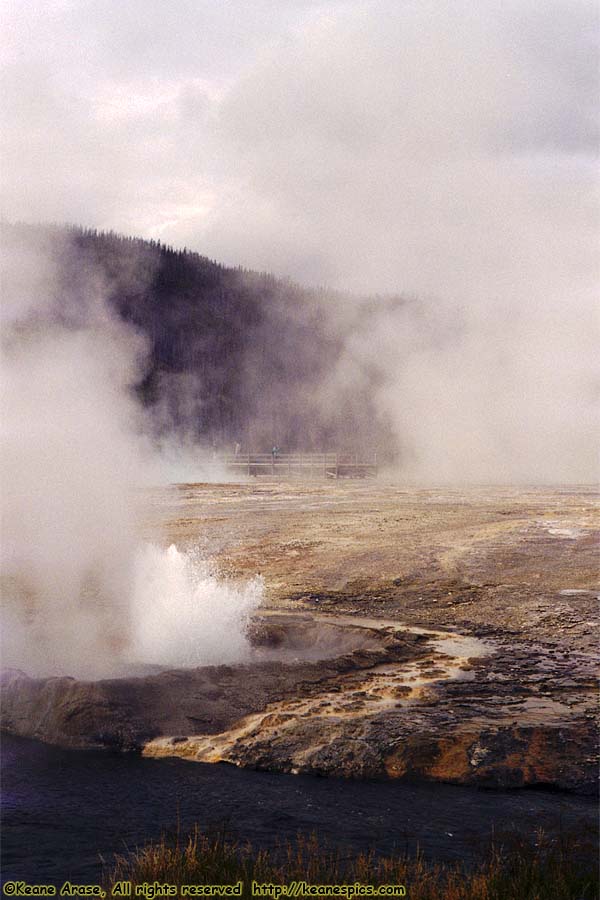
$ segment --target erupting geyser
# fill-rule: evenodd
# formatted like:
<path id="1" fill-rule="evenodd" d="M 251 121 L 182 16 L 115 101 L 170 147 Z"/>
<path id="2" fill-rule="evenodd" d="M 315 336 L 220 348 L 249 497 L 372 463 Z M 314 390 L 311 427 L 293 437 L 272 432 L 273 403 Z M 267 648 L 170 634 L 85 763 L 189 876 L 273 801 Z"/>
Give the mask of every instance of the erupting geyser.
<path id="1" fill-rule="evenodd" d="M 122 619 L 113 621 L 112 631 L 99 629 L 102 616 L 108 621 L 117 610 L 107 610 L 92 578 L 70 605 L 72 618 L 61 626 L 58 618 L 49 628 L 49 613 L 43 597 L 28 596 L 26 588 L 15 579 L 13 583 L 12 602 L 7 604 L 3 625 L 4 630 L 3 665 L 24 668 L 29 674 L 50 675 L 68 674 L 86 678 L 112 676 L 130 672 L 131 667 L 190 667 L 245 661 L 250 655 L 250 646 L 247 631 L 250 616 L 261 603 L 264 590 L 263 580 L 259 577 L 242 584 L 220 580 L 209 560 L 204 560 L 196 549 L 181 553 L 174 544 L 166 549 L 147 543 L 139 549 L 134 561 L 132 597 L 123 606 Z M 97 653 L 86 660 L 81 648 L 91 649 L 93 640 Z"/>
<path id="2" fill-rule="evenodd" d="M 263 594 L 263 579 L 258 577 L 243 585 L 231 584 L 217 578 L 209 563 L 201 558 L 197 551 L 180 552 L 173 544 L 167 550 L 148 544 L 140 553 L 136 562 L 135 584 L 132 612 L 131 660 L 150 664 L 186 667 L 243 661 L 247 657 L 250 647 L 246 633 L 249 616 L 260 604 Z"/>
<path id="3" fill-rule="evenodd" d="M 118 317 L 107 302 L 108 285 L 102 272 L 91 267 L 82 271 L 80 284 L 73 286 L 61 270 L 72 251 L 67 235 L 45 240 L 41 231 L 31 245 L 22 245 L 16 234 L 4 245 L 0 268 L 3 290 L 0 396 L 3 417 L 0 432 L 0 480 L 2 484 L 2 540 L 0 548 L 0 586 L 2 594 L 2 666 L 22 669 L 31 676 L 68 675 L 85 679 L 119 675 L 133 665 L 187 666 L 240 660 L 248 653 L 245 630 L 248 615 L 259 603 L 263 585 L 259 579 L 241 587 L 219 581 L 209 565 L 193 552 L 180 553 L 174 546 L 166 550 L 142 543 L 145 488 L 165 479 L 161 456 L 156 449 L 156 436 L 135 391 L 146 370 L 148 344 L 133 326 Z M 144 276 L 137 269 L 131 273 L 132 283 Z M 203 457 L 196 452 L 200 472 Z"/>

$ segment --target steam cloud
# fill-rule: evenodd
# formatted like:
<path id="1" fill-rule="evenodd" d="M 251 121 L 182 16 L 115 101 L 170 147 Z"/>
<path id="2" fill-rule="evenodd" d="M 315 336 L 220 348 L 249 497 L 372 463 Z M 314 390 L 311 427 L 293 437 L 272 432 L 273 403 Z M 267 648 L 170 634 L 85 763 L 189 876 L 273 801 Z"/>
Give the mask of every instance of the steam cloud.
<path id="1" fill-rule="evenodd" d="M 153 545 L 147 545 L 138 556 L 136 563 L 136 577 L 132 613 L 135 623 L 131 657 L 142 663 L 175 666 L 214 665 L 238 661 L 246 656 L 249 648 L 244 629 L 251 614 L 260 604 L 263 594 L 263 579 L 257 577 L 242 587 L 229 585 L 219 580 L 204 559 L 194 552 L 182 553 L 172 544 L 166 551 Z"/>
<path id="2" fill-rule="evenodd" d="M 248 611 L 260 602 L 260 585 L 237 588 L 204 573 L 204 563 L 177 551 L 143 547 L 141 524 L 143 489 L 160 479 L 163 461 L 146 435 L 151 430 L 131 389 L 143 372 L 146 345 L 142 337 L 114 316 L 104 301 L 105 286 L 98 272 L 87 272 L 81 293 L 70 294 L 62 278 L 62 262 L 70 247 L 56 238 L 37 246 L 4 244 L 2 258 L 3 307 L 1 375 L 2 423 L 0 450 L 2 495 L 2 663 L 32 672 L 89 676 L 115 674 L 128 662 L 187 665 L 239 658 L 247 650 L 245 627 Z M 159 653 L 155 641 L 160 632 L 164 643 Z"/>

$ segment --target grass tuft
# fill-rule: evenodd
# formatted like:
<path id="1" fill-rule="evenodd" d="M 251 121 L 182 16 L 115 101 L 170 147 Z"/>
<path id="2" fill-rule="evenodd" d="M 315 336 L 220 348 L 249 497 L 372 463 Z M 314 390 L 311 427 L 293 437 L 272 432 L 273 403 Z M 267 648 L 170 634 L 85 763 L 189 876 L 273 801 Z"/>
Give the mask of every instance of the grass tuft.
<path id="1" fill-rule="evenodd" d="M 186 884 L 232 884 L 243 881 L 243 897 L 251 897 L 251 882 L 282 884 L 301 881 L 311 884 L 352 884 L 356 881 L 366 885 L 402 884 L 409 900 L 597 900 L 599 895 L 598 872 L 593 846 L 578 836 L 551 838 L 540 833 L 531 841 L 514 835 L 494 843 L 481 863 L 471 867 L 428 863 L 421 854 L 413 857 L 406 854 L 383 857 L 367 852 L 352 857 L 322 846 L 316 836 L 302 837 L 273 851 L 254 850 L 251 845 L 229 840 L 225 833 L 202 833 L 197 827 L 188 838 L 170 843 L 165 837 L 126 856 L 117 857 L 114 867 L 105 873 L 104 882 L 110 898 L 111 886 L 118 881 L 131 881 L 134 899 L 137 885 L 156 882 L 180 886 Z"/>

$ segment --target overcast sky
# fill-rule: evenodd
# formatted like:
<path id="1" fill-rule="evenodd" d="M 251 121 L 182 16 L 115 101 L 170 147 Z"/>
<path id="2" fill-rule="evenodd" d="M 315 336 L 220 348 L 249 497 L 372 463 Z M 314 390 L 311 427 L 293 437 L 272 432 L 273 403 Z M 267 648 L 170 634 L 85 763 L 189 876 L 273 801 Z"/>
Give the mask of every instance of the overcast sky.
<path id="1" fill-rule="evenodd" d="M 527 285 L 554 292 L 562 278 L 587 280 L 593 268 L 593 199 L 596 133 L 598 6 L 595 0 L 537 0 L 464 2 L 383 0 L 335 2 L 243 0 L 6 0 L 2 4 L 4 121 L 2 155 L 3 214 L 11 219 L 67 220 L 185 244 L 226 262 L 273 270 L 302 280 L 358 289 L 444 293 L 462 297 L 478 290 L 520 291 Z"/>

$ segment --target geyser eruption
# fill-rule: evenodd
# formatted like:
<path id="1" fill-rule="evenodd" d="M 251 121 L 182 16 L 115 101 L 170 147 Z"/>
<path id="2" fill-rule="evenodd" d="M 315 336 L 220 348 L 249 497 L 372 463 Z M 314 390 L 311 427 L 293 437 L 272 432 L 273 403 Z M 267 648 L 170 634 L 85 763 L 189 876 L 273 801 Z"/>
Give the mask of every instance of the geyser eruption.
<path id="1" fill-rule="evenodd" d="M 65 279 L 62 264 L 69 251 L 68 243 L 44 238 L 34 249 L 4 241 L 2 260 L 3 295 L 1 377 L 2 421 L 0 443 L 2 498 L 1 584 L 2 594 L 2 665 L 22 668 L 29 674 L 66 674 L 84 678 L 115 674 L 131 659 L 148 651 L 154 662 L 182 665 L 204 660 L 202 647 L 210 647 L 210 661 L 231 660 L 244 651 L 244 612 L 259 600 L 259 583 L 237 591 L 205 573 L 199 579 L 191 560 L 172 549 L 166 555 L 152 547 L 142 551 L 140 504 L 144 488 L 156 478 L 158 463 L 147 435 L 149 428 L 133 390 L 144 371 L 146 344 L 138 333 L 112 313 L 104 299 L 106 286 L 96 271 L 84 272 L 76 289 Z"/>
<path id="2" fill-rule="evenodd" d="M 249 651 L 246 629 L 250 615 L 260 604 L 263 594 L 263 582 L 260 576 L 241 586 L 218 580 L 209 563 L 196 552 L 181 553 L 173 544 L 167 550 L 148 544 L 139 554 L 136 563 L 134 598 L 132 608 L 132 636 L 131 653 L 132 661 L 162 665 L 194 666 L 233 662 L 243 659 Z"/>

